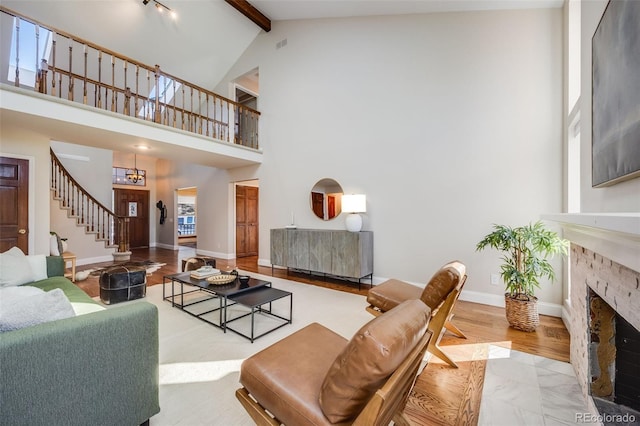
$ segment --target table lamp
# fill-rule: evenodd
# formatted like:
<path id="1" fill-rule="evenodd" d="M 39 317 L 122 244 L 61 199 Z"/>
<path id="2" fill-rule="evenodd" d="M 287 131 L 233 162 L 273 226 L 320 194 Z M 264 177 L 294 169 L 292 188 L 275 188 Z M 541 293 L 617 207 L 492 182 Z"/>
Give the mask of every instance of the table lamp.
<path id="1" fill-rule="evenodd" d="M 362 228 L 362 218 L 359 213 L 363 213 L 366 212 L 366 196 L 363 194 L 346 194 L 342 196 L 342 211 L 348 214 L 345 222 L 347 230 L 351 232 L 359 232 Z"/>

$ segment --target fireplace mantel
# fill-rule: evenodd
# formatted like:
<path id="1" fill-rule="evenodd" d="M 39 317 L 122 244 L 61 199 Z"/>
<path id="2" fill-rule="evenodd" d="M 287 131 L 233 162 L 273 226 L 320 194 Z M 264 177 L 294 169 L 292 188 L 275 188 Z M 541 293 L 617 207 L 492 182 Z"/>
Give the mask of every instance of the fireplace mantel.
<path id="1" fill-rule="evenodd" d="M 635 271 L 640 271 L 640 213 L 566 213 L 564 214 L 546 214 L 541 217 L 545 220 L 559 222 L 564 230 L 564 238 L 600 254 Z"/>

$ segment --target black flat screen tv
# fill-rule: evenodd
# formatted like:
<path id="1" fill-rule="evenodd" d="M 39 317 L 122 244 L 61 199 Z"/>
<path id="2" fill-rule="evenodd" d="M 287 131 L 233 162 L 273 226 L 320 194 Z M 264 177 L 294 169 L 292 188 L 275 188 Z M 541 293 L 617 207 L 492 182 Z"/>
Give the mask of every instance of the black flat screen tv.
<path id="1" fill-rule="evenodd" d="M 594 187 L 608 186 L 640 175 L 640 0 L 610 0 L 592 38 L 592 183 Z"/>

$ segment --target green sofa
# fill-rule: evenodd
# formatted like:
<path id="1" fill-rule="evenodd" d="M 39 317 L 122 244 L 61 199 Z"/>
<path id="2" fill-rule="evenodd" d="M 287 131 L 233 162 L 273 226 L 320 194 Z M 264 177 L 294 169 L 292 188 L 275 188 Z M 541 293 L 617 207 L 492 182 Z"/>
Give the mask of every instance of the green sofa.
<path id="1" fill-rule="evenodd" d="M 158 314 L 156 306 L 143 300 L 104 309 L 69 280 L 63 277 L 64 265 L 61 257 L 48 257 L 47 262 L 47 279 L 28 284 L 46 291 L 61 288 L 72 304 L 86 304 L 84 311 L 89 313 L 16 330 L 0 333 L 0 425 L 132 425 L 143 424 L 159 411 L 159 367 Z"/>

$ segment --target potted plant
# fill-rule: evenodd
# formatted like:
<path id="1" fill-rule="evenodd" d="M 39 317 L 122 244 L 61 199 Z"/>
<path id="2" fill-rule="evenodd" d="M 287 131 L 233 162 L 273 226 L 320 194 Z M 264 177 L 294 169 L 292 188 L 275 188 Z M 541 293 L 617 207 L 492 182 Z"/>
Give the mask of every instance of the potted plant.
<path id="1" fill-rule="evenodd" d="M 513 228 L 508 226 L 493 224 L 494 230 L 477 243 L 476 250 L 481 250 L 487 247 L 493 248 L 503 252 L 501 271 L 501 276 L 506 286 L 505 303 L 507 320 L 513 328 L 529 332 L 534 331 L 539 324 L 539 319 L 535 289 L 540 287 L 539 279 L 545 277 L 552 281 L 556 278 L 553 268 L 549 262 L 550 258 L 557 254 L 566 255 L 568 250 L 568 241 L 561 238 L 554 232 L 546 229 L 543 222 L 539 221 L 533 224 Z"/>

